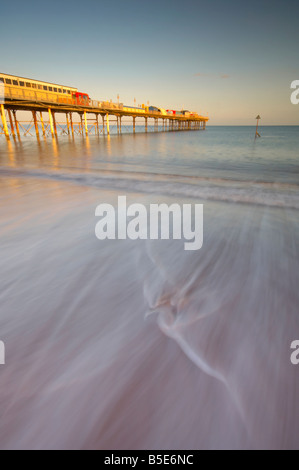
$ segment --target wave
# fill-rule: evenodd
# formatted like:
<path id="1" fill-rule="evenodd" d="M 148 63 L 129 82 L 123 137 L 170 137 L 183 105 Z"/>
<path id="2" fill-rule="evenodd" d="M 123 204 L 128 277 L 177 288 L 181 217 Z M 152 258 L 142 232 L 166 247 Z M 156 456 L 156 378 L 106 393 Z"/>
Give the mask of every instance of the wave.
<path id="1" fill-rule="evenodd" d="M 276 207 L 299 210 L 299 186 L 295 184 L 255 181 L 242 181 L 219 178 L 208 178 L 192 176 L 183 176 L 159 174 L 137 173 L 121 171 L 104 171 L 89 173 L 81 173 L 69 171 L 49 171 L 29 169 L 15 169 L 2 167 L 0 171 L 0 177 L 29 178 L 52 180 L 109 190 L 169 196 L 204 200 Z"/>

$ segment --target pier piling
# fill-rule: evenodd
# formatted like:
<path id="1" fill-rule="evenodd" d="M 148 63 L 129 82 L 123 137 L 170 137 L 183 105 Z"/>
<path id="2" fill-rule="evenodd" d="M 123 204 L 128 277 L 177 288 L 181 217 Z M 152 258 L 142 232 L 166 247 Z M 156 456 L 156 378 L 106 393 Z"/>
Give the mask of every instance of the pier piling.
<path id="1" fill-rule="evenodd" d="M 67 134 L 70 135 L 70 126 L 69 115 L 70 114 L 66 113 L 67 130 Z"/>
<path id="2" fill-rule="evenodd" d="M 87 115 L 85 110 L 84 113 L 84 117 L 85 133 L 87 137 L 89 133 L 88 129 L 87 116 Z"/>
<path id="3" fill-rule="evenodd" d="M 32 112 L 33 118 L 35 129 L 37 139 L 39 139 L 39 129 L 37 119 L 36 111 L 34 111 Z"/>
<path id="4" fill-rule="evenodd" d="M 2 103 L 0 106 L 1 117 L 3 126 L 4 133 L 7 139 L 10 140 L 10 137 L 8 128 L 6 118 L 4 105 Z"/>
<path id="5" fill-rule="evenodd" d="M 110 134 L 110 130 L 109 119 L 109 115 L 107 112 L 106 117 L 106 123 L 107 133 L 108 137 Z"/>
<path id="6" fill-rule="evenodd" d="M 11 111 L 12 110 L 8 109 L 8 113 L 10 125 L 10 127 L 13 138 L 15 138 L 15 132 L 12 116 Z"/>
<path id="7" fill-rule="evenodd" d="M 20 135 L 19 126 L 16 114 L 16 110 L 11 111 L 13 112 L 13 114 L 15 126 L 16 131 L 19 139 L 20 139 Z"/>
<path id="8" fill-rule="evenodd" d="M 40 121 L 41 123 L 43 136 L 44 136 L 46 135 L 44 122 L 43 117 L 43 115 L 41 111 L 40 113 Z"/>
<path id="9" fill-rule="evenodd" d="M 49 118 L 50 128 L 52 137 L 55 137 L 54 128 L 53 122 L 53 118 L 51 108 L 48 109 Z"/>

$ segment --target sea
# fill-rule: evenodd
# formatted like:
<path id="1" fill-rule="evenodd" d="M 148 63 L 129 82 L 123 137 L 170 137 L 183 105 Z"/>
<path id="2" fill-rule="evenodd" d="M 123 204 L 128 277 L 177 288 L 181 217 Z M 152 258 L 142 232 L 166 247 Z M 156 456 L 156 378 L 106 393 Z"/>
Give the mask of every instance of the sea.
<path id="1" fill-rule="evenodd" d="M 104 136 L 12 139 L 8 142 L 0 135 L 0 340 L 5 346 L 5 365 L 0 365 L 0 449 L 146 449 L 150 450 L 223 449 L 299 449 L 299 366 L 291 360 L 293 342 L 299 340 L 299 127 L 260 127 L 261 138 L 255 139 L 255 127 L 208 126 L 206 131 L 143 133 Z M 117 207 L 118 196 L 126 196 L 129 204 L 203 204 L 203 247 L 196 251 L 185 251 L 183 240 L 99 240 L 95 235 L 97 205 L 106 203 Z"/>

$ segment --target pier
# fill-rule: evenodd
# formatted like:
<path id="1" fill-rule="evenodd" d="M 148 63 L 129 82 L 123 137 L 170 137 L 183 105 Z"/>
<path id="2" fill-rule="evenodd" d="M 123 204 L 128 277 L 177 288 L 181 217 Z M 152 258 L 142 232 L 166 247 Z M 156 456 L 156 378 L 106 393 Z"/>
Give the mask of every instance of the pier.
<path id="1" fill-rule="evenodd" d="M 169 113 L 162 113 L 157 109 L 153 111 L 146 107 L 141 108 L 127 107 L 120 103 L 114 103 L 110 101 L 97 101 L 89 99 L 88 95 L 76 93 L 87 98 L 78 104 L 78 99 L 74 99 L 74 92 L 79 90 L 70 88 L 62 91 L 70 95 L 63 96 L 52 93 L 39 92 L 35 88 L 30 90 L 13 87 L 13 80 L 9 79 L 11 86 L 3 83 L 2 101 L 0 96 L 0 111 L 1 115 L 0 126 L 0 132 L 9 140 L 35 134 L 37 138 L 49 136 L 56 137 L 60 135 L 103 135 L 110 135 L 112 125 L 118 135 L 122 134 L 124 127 L 129 125 L 132 133 L 136 134 L 136 127 L 142 127 L 145 133 L 149 132 L 150 128 L 157 132 L 166 132 L 200 130 L 205 130 L 207 121 L 210 118 L 193 113 L 182 115 L 173 115 Z M 31 113 L 31 121 L 20 121 L 18 114 L 21 110 Z M 58 118 L 62 116 L 65 118 L 63 124 Z M 32 88 L 34 83 L 32 80 Z"/>

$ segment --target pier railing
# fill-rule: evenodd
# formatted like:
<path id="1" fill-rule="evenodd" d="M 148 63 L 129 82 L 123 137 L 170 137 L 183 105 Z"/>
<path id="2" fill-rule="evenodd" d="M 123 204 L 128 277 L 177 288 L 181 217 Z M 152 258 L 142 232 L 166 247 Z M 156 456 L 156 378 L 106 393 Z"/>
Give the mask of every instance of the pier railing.
<path id="1" fill-rule="evenodd" d="M 84 107 L 88 106 L 92 108 L 123 110 L 123 103 L 114 103 L 110 101 L 103 101 L 91 100 L 86 103 L 78 103 L 77 100 L 68 95 L 64 96 L 55 95 L 50 93 L 43 92 L 42 99 L 41 98 L 38 91 L 29 90 L 31 91 L 21 89 L 17 91 L 6 86 L 4 99 L 8 100 L 7 99 L 20 101 L 24 100 L 33 102 L 38 103 L 42 101 L 50 104 L 63 105 L 69 105 L 73 106 Z"/>

